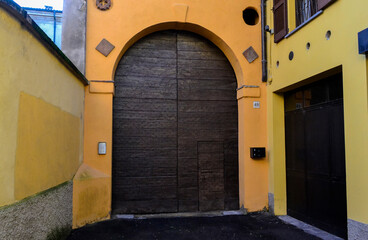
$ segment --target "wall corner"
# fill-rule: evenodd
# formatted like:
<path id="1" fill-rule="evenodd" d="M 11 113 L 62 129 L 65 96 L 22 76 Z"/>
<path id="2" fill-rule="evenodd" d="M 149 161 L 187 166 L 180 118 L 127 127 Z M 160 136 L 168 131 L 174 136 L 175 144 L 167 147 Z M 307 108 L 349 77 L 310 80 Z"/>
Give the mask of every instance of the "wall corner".
<path id="1" fill-rule="evenodd" d="M 87 4 L 86 0 L 64 0 L 63 10 L 62 27 L 62 41 L 61 46 L 62 50 L 65 54 L 75 65 L 81 73 L 85 74 L 86 50 L 86 28 L 87 8 Z"/>

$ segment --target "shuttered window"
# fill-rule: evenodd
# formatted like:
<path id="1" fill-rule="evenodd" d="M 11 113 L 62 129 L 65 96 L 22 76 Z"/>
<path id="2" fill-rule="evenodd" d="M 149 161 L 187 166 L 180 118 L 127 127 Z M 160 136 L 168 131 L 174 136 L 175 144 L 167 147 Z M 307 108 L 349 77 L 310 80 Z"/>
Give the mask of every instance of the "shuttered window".
<path id="1" fill-rule="evenodd" d="M 317 11 L 317 6 L 318 0 L 297 0 L 295 1 L 296 21 L 296 26 L 298 26 L 302 24 L 312 17 Z"/>
<path id="2" fill-rule="evenodd" d="M 297 27 L 308 21 L 309 19 L 319 11 L 324 9 L 337 0 L 273 0 L 274 27 L 274 42 L 277 43 L 281 41 L 288 33 L 288 22 L 287 1 L 295 1 L 296 25 Z"/>
<path id="3" fill-rule="evenodd" d="M 336 0 L 318 0 L 318 5 L 317 5 L 318 7 L 318 11 L 323 9 L 330 5 L 331 3 L 335 1 Z"/>
<path id="4" fill-rule="evenodd" d="M 287 0 L 274 0 L 273 10 L 274 12 L 274 42 L 277 43 L 281 41 L 286 35 L 288 33 L 287 14 Z"/>

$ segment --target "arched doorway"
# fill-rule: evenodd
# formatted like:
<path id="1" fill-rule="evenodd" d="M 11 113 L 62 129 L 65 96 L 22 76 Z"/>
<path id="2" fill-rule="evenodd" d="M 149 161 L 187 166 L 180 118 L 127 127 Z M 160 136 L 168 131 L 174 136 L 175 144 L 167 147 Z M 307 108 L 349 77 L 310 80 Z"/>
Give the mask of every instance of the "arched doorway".
<path id="1" fill-rule="evenodd" d="M 239 209 L 238 160 L 238 110 L 236 94 L 236 80 L 234 72 L 229 62 L 220 50 L 210 42 L 197 35 L 182 31 L 163 31 L 146 36 L 137 42 L 125 53 L 116 70 L 115 81 L 115 92 L 113 110 L 113 145 L 112 208 L 113 214 L 130 213 L 150 213 L 226 210 Z"/>

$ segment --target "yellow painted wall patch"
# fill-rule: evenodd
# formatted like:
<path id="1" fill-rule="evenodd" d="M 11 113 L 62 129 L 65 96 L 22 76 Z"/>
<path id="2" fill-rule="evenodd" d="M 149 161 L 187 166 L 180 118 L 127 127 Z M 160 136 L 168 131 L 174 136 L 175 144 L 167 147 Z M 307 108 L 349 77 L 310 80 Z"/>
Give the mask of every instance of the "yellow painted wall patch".
<path id="1" fill-rule="evenodd" d="M 79 166 L 80 124 L 80 119 L 42 100 L 22 92 L 21 91 L 20 98 L 16 156 L 15 171 L 15 199 L 20 199 L 39 192 L 71 179 Z"/>

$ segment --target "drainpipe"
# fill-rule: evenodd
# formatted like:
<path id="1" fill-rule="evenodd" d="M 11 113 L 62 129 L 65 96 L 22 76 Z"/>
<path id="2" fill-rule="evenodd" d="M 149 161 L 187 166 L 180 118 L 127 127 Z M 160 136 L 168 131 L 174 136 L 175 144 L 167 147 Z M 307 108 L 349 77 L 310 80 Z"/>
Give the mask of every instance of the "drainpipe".
<path id="1" fill-rule="evenodd" d="M 266 1 L 268 0 L 261 0 L 261 22 L 262 46 L 262 82 L 267 82 L 267 50 L 266 46 L 267 42 L 267 36 L 265 31 L 266 23 Z"/>
<path id="2" fill-rule="evenodd" d="M 56 10 L 53 10 L 54 25 L 54 28 L 53 31 L 54 29 L 53 34 L 53 42 L 56 43 Z"/>

